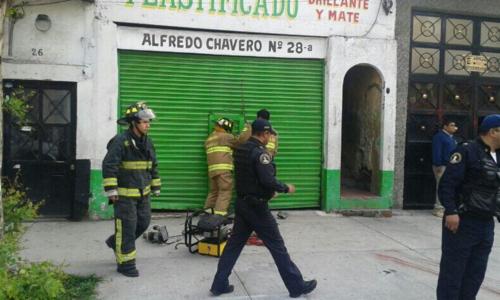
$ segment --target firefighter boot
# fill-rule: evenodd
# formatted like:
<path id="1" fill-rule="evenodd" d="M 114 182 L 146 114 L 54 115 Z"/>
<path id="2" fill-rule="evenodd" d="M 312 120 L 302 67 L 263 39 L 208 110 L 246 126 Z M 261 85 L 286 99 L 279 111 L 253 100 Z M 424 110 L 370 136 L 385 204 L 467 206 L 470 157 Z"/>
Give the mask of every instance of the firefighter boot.
<path id="1" fill-rule="evenodd" d="M 117 251 L 115 249 L 115 244 L 114 235 L 110 235 L 112 236 L 108 237 L 105 242 L 107 246 L 113 250 L 113 251 Z"/>
<path id="2" fill-rule="evenodd" d="M 118 264 L 117 271 L 118 272 L 125 276 L 130 277 L 137 277 L 139 276 L 139 272 L 136 268 L 135 263 L 131 264 Z"/>

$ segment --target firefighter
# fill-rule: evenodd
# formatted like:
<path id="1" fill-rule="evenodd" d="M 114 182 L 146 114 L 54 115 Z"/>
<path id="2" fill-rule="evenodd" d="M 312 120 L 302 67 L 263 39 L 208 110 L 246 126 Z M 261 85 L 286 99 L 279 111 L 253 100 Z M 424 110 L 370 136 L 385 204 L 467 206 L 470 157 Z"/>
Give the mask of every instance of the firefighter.
<path id="1" fill-rule="evenodd" d="M 266 149 L 273 159 L 276 156 L 278 148 L 278 135 L 275 130 L 269 140 L 268 144 L 266 145 Z M 238 143 L 242 144 L 248 140 L 252 135 L 251 123 L 247 122 L 241 133 L 238 138 Z M 262 109 L 257 112 L 256 119 L 262 119 L 270 121 L 270 112 L 266 109 Z"/>
<path id="2" fill-rule="evenodd" d="M 277 153 L 278 149 L 278 134 L 275 129 L 270 137 L 268 142 L 265 147 L 266 147 L 266 150 L 271 156 L 274 159 Z M 257 112 L 257 119 L 263 119 L 269 121 L 270 121 L 270 113 L 267 109 L 262 109 Z"/>
<path id="3" fill-rule="evenodd" d="M 210 179 L 209 192 L 205 204 L 205 208 L 212 209 L 215 214 L 227 216 L 227 211 L 231 201 L 233 182 L 233 158 L 232 156 L 233 148 L 236 144 L 236 139 L 232 134 L 233 122 L 227 118 L 220 118 L 216 121 L 214 131 L 208 137 L 205 142 L 205 148 L 207 156 L 208 174 Z"/>
<path id="4" fill-rule="evenodd" d="M 146 106 L 145 102 L 139 102 L 128 107 L 123 118 L 118 120 L 118 124 L 128 124 L 129 128 L 125 132 L 118 134 L 110 140 L 107 147 L 108 151 L 102 163 L 104 189 L 110 202 L 114 205 L 115 227 L 115 233 L 106 240 L 106 244 L 114 250 L 117 263 L 117 271 L 128 277 L 135 277 L 140 276 L 135 263 L 136 253 L 135 241 L 149 226 L 151 217 L 150 200 L 151 193 L 158 197 L 161 185 L 157 167 L 157 159 L 152 141 L 147 134 L 150 127 L 150 123 L 155 117 L 154 112 Z"/>

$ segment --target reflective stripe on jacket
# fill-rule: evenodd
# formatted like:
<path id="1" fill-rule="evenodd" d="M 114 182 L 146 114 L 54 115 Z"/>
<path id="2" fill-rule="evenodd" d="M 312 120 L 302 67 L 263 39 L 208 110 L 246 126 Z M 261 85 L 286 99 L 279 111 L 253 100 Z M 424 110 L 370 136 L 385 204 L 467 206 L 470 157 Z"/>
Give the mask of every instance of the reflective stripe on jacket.
<path id="1" fill-rule="evenodd" d="M 276 131 L 276 135 L 271 135 L 271 136 L 266 146 L 265 147 L 268 153 L 274 158 L 277 153 L 278 149 L 278 143 L 279 137 L 277 132 Z"/>
<path id="2" fill-rule="evenodd" d="M 119 196 L 135 198 L 148 195 L 152 191 L 159 190 L 161 186 L 160 178 L 157 169 L 157 160 L 154 148 L 151 139 L 146 136 L 141 147 L 137 146 L 137 138 L 134 138 L 131 130 L 127 131 L 117 135 L 108 142 L 108 151 L 102 163 L 103 179 L 104 188 L 106 192 L 116 191 Z"/>
<path id="3" fill-rule="evenodd" d="M 225 132 L 219 132 L 215 131 L 209 135 L 205 142 L 205 148 L 207 157 L 207 161 L 209 176 L 212 177 L 223 173 L 233 171 L 233 156 L 232 158 L 233 151 L 232 149 L 236 143 L 235 139 L 233 135 Z"/>

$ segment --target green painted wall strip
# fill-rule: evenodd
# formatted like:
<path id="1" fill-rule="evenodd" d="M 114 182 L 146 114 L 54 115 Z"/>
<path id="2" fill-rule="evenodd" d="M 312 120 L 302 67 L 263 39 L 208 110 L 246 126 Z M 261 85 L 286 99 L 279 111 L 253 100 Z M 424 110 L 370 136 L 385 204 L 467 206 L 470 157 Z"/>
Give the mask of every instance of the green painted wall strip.
<path id="1" fill-rule="evenodd" d="M 340 193 L 341 187 L 341 178 L 340 170 L 331 170 L 323 169 L 323 190 L 322 209 L 328 212 L 338 210 L 363 209 L 388 209 L 392 208 L 393 202 L 393 195 L 394 171 L 380 171 L 381 189 L 380 196 L 369 199 L 342 198 Z"/>
<path id="2" fill-rule="evenodd" d="M 114 212 L 112 206 L 108 205 L 108 201 L 107 197 L 103 194 L 104 190 L 103 191 L 102 176 L 102 170 L 91 170 L 91 190 L 92 196 L 91 201 L 89 207 L 89 217 L 92 219 L 109 219 L 113 218 Z"/>
<path id="3" fill-rule="evenodd" d="M 382 171 L 380 172 L 381 178 L 381 197 L 385 199 L 386 201 L 385 205 L 388 207 L 392 208 L 393 204 L 393 198 L 394 176 L 394 171 Z"/>
<path id="4" fill-rule="evenodd" d="M 324 169 L 322 178 L 323 182 L 323 186 L 322 191 L 323 191 L 321 207 L 322 211 L 331 212 L 337 208 L 338 203 L 337 199 L 340 199 L 340 172 L 337 170 L 332 170 Z"/>

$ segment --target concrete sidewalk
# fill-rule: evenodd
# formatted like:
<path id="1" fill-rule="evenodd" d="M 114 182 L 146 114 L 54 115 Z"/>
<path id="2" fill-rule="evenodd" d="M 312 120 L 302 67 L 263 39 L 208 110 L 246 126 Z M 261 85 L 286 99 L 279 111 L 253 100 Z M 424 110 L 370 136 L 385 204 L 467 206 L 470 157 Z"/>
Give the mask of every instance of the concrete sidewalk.
<path id="1" fill-rule="evenodd" d="M 284 220 L 278 220 L 282 234 L 292 257 L 306 279 L 317 278 L 318 288 L 303 299 L 416 299 L 435 299 L 435 292 L 440 254 L 441 220 L 433 216 L 427 211 L 396 211 L 392 218 L 378 218 L 346 217 L 313 211 L 289 211 L 289 217 Z M 85 222 L 56 222 L 40 221 L 29 225 L 29 229 L 24 237 L 22 256 L 32 261 L 49 260 L 58 263 L 66 263 L 66 271 L 77 274 L 96 274 L 105 280 L 98 287 L 99 299 L 206 299 L 210 298 L 209 290 L 218 259 L 211 257 L 190 254 L 185 246 L 148 244 L 142 238 L 137 241 L 137 263 L 141 276 L 134 279 L 124 277 L 116 272 L 113 252 L 105 246 L 104 240 L 113 231 L 113 221 Z M 288 294 L 266 247 L 246 246 L 229 281 L 235 285 L 235 292 L 220 298 L 231 299 L 288 299 Z M 495 246 L 491 255 L 488 270 L 478 299 L 500 299 L 500 234 L 497 228 Z M 183 228 L 184 215 L 153 219 L 152 224 L 166 224 L 171 235 L 180 234 Z"/>

